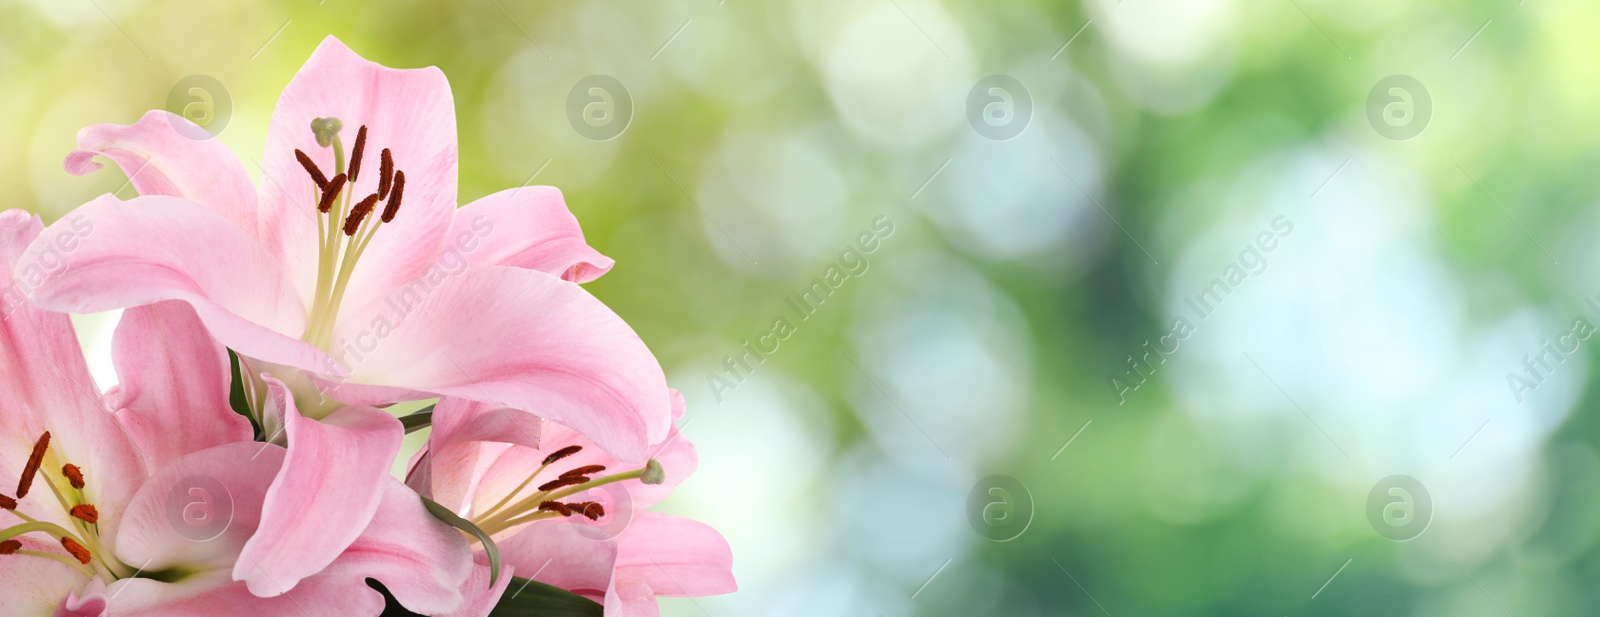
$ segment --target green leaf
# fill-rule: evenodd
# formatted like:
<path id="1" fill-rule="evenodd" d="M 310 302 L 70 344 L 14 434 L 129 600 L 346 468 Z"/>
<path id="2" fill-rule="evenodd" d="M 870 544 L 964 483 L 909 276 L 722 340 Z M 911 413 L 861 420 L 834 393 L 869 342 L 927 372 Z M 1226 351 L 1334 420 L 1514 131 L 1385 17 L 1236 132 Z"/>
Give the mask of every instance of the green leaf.
<path id="1" fill-rule="evenodd" d="M 251 412 L 249 401 L 244 388 L 244 383 L 242 378 L 241 363 L 236 353 L 232 349 L 227 349 L 230 362 L 232 380 L 229 398 L 231 408 L 237 413 L 249 419 L 256 433 L 256 441 L 263 441 L 261 428 L 257 423 Z"/>
<path id="2" fill-rule="evenodd" d="M 528 579 L 513 577 L 501 600 L 491 612 L 488 617 L 600 617 L 603 613 L 602 605 L 566 590 Z"/>
<path id="3" fill-rule="evenodd" d="M 385 600 L 385 609 L 378 617 L 428 617 L 408 610 L 396 600 L 391 592 L 379 581 L 375 579 L 369 578 L 365 580 L 368 586 L 380 592 L 383 596 Z"/>
<path id="4" fill-rule="evenodd" d="M 491 572 L 491 578 L 490 585 L 493 586 L 498 579 L 501 567 L 501 555 L 491 536 L 469 521 L 460 517 L 447 508 L 431 500 L 424 497 L 422 501 L 432 515 L 444 522 L 476 537 L 482 544 L 490 562 Z"/>
<path id="5" fill-rule="evenodd" d="M 431 418 L 435 405 L 429 405 L 415 412 L 399 418 L 405 428 L 406 435 L 431 426 Z"/>
<path id="6" fill-rule="evenodd" d="M 601 617 L 603 613 L 602 605 L 571 592 L 535 581 L 513 577 L 497 606 L 492 610 L 488 617 Z M 386 604 L 385 610 L 379 617 L 424 617 L 405 609 L 379 581 L 370 578 L 366 581 L 369 586 L 383 594 Z"/>

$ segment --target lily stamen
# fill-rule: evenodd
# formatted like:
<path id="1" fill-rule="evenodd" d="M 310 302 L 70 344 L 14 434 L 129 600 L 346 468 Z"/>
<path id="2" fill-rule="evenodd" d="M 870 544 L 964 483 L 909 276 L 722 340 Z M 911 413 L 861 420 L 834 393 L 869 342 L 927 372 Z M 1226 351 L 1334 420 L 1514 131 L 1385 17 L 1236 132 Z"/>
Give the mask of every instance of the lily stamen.
<path id="1" fill-rule="evenodd" d="M 563 487 L 578 485 L 590 481 L 590 478 L 582 476 L 564 476 L 542 485 L 537 489 L 541 492 L 550 492 Z"/>
<path id="2" fill-rule="evenodd" d="M 580 452 L 584 448 L 581 446 L 573 445 L 565 447 L 554 452 L 548 456 L 543 460 L 542 464 L 546 466 Z"/>
<path id="3" fill-rule="evenodd" d="M 70 484 L 74 489 L 81 490 L 85 487 L 85 483 L 83 475 L 80 468 L 75 465 L 69 464 L 65 464 L 62 469 L 63 476 L 67 478 Z"/>
<path id="4" fill-rule="evenodd" d="M 25 466 L 16 492 L 18 500 L 26 497 L 31 488 L 34 479 L 40 468 L 51 437 L 50 433 L 46 430 L 36 442 Z"/>
<path id="5" fill-rule="evenodd" d="M 360 201 L 352 210 L 351 213 L 344 223 L 342 228 L 344 233 L 347 237 L 352 237 L 361 226 L 365 219 L 374 209 L 379 197 L 377 193 L 373 193 Z"/>
<path id="6" fill-rule="evenodd" d="M 348 167 L 344 166 L 343 148 L 339 133 L 343 125 L 337 118 L 318 118 L 311 123 L 319 145 L 333 148 L 336 174 L 332 180 L 321 181 L 322 172 L 309 155 L 297 150 L 295 154 L 320 191 L 317 200 L 318 212 L 323 216 L 318 223 L 321 238 L 317 284 L 303 340 L 325 349 L 330 346 L 334 327 L 349 281 L 362 254 L 381 225 L 393 221 L 401 204 L 404 185 L 404 172 L 396 169 L 392 152 L 386 148 L 381 151 L 378 190 L 351 206 L 352 192 L 344 189 L 351 188 L 358 179 L 367 144 L 368 128 L 363 125 L 358 130 Z M 379 217 L 372 216 L 379 200 L 388 199 Z M 338 238 L 340 233 L 347 238 L 342 244 Z"/>
<path id="7" fill-rule="evenodd" d="M 320 169 L 310 157 L 302 150 L 296 149 L 295 154 L 298 161 L 311 177 L 319 189 L 326 189 L 328 185 L 328 180 Z"/>
<path id="8" fill-rule="evenodd" d="M 62 537 L 60 540 L 61 545 L 75 558 L 82 564 L 87 565 L 91 563 L 92 557 L 90 551 L 74 540 L 70 537 Z"/>
<path id="9" fill-rule="evenodd" d="M 69 512 L 72 517 L 85 522 L 91 525 L 96 525 L 99 521 L 99 514 L 96 508 L 89 504 L 80 504 L 73 507 Z"/>
<path id="10" fill-rule="evenodd" d="M 381 198 L 387 197 L 393 180 L 394 171 L 392 157 L 390 149 L 385 148 L 381 151 L 380 160 L 380 172 L 378 194 Z"/>
<path id="11" fill-rule="evenodd" d="M 318 204 L 318 211 L 323 214 L 327 214 L 331 209 L 334 201 L 338 199 L 347 180 L 347 176 L 343 172 L 334 177 L 324 189 L 323 195 Z"/>
<path id="12" fill-rule="evenodd" d="M 635 479 L 645 484 L 659 484 L 665 480 L 664 471 L 659 461 L 651 458 L 643 468 L 596 478 L 590 476 L 605 470 L 603 465 L 587 465 L 574 468 L 539 486 L 536 492 L 521 500 L 513 502 L 517 496 L 553 463 L 582 451 L 582 446 L 569 446 L 547 456 L 542 465 L 497 504 L 474 519 L 475 524 L 491 535 L 534 521 L 579 515 L 597 521 L 606 514 L 604 506 L 596 501 L 567 503 L 560 500 L 606 485 Z"/>
<path id="13" fill-rule="evenodd" d="M 364 125 L 359 128 L 356 140 L 351 155 L 348 175 L 353 182 L 358 178 L 367 136 L 367 127 Z"/>
<path id="14" fill-rule="evenodd" d="M 401 200 L 405 183 L 405 174 L 401 171 L 396 171 L 393 178 L 392 191 L 381 218 L 381 221 L 385 223 L 391 222 L 397 213 L 401 204 Z"/>
<path id="15" fill-rule="evenodd" d="M 590 465 L 582 467 L 576 468 L 563 473 L 560 477 L 564 478 L 578 476 L 591 476 L 607 469 L 602 465 Z"/>
<path id="16" fill-rule="evenodd" d="M 45 468 L 46 460 L 55 460 L 49 449 L 51 434 L 45 431 L 36 442 L 19 481 L 18 499 L 0 495 L 0 507 L 24 522 L 0 530 L 0 547 L 10 551 L 0 551 L 0 555 L 16 555 L 47 558 L 73 567 L 92 577 L 96 574 L 95 562 L 100 563 L 109 582 L 133 575 L 129 569 L 111 556 L 100 541 L 98 534 L 99 512 L 95 506 L 85 501 L 83 491 L 86 486 L 82 469 L 71 463 L 61 464 L 61 477 L 53 477 Z M 19 501 L 29 493 L 36 478 L 43 482 L 69 517 L 71 529 L 54 523 L 38 520 L 19 510 Z M 31 533 L 43 533 L 57 540 L 70 557 L 48 552 L 22 550 L 22 545 L 14 538 Z M 71 496 L 62 486 L 70 486 Z"/>
<path id="17" fill-rule="evenodd" d="M 6 556 L 13 555 L 48 559 L 73 568 L 89 576 L 94 576 L 93 571 L 85 565 L 72 558 L 63 555 L 22 549 L 23 544 L 16 540 L 6 540 L 0 543 L 0 556 Z"/>

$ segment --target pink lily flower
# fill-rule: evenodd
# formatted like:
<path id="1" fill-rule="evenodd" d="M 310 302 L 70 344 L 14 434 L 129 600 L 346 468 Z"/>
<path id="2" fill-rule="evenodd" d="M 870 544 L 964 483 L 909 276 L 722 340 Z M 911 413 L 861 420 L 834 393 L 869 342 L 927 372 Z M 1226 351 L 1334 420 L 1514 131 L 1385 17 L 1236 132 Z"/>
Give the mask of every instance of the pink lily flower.
<path id="1" fill-rule="evenodd" d="M 91 312 L 177 300 L 191 305 L 210 333 L 249 364 L 256 418 L 270 439 L 290 449 L 261 523 L 279 541 L 252 540 L 243 555 L 263 567 L 235 572 L 256 589 L 296 582 L 328 565 L 355 540 L 383 498 L 383 477 L 403 435 L 398 421 L 375 406 L 445 395 L 525 411 L 576 428 L 619 459 L 643 463 L 648 444 L 665 439 L 671 421 L 662 369 L 631 327 L 578 285 L 607 272 L 613 262 L 589 247 L 556 189 L 535 187 L 506 190 L 457 209 L 457 151 L 454 108 L 448 81 L 438 68 L 395 70 L 366 61 L 331 36 L 320 45 L 283 92 L 273 113 L 257 188 L 237 158 L 216 140 L 191 140 L 175 128 L 188 121 L 163 111 L 152 111 L 132 126 L 98 125 L 83 129 L 65 167 L 76 175 L 99 168 L 95 155 L 107 156 L 124 170 L 142 195 L 126 202 L 106 194 L 73 211 L 94 228 L 69 251 L 55 251 L 63 267 L 28 290 L 33 303 L 54 311 Z M 298 413 L 283 416 L 263 407 L 268 382 L 252 379 L 264 370 L 290 387 Z M 42 243 L 29 248 L 27 259 L 41 259 L 53 249 Z"/>
<path id="2" fill-rule="evenodd" d="M 610 617 L 653 617 L 658 615 L 657 596 L 712 596 L 735 591 L 730 547 L 718 532 L 700 522 L 645 510 L 667 496 L 699 463 L 693 445 L 673 427 L 666 439 L 652 444 L 650 462 L 637 470 L 596 447 L 578 432 L 553 422 L 544 422 L 537 446 L 526 443 L 527 430 L 484 419 L 501 417 L 505 412 L 480 403 L 447 398 L 438 404 L 428 446 L 415 460 L 408 483 L 493 535 L 506 566 L 530 578 L 596 600 Z M 506 580 L 493 589 L 477 579 L 464 588 L 468 607 L 491 607 L 505 590 Z M 670 391 L 674 420 L 681 418 L 685 407 L 681 393 Z M 487 610 L 457 612 L 460 617 L 483 617 Z M 484 430 L 480 427 L 497 424 L 499 430 Z"/>
<path id="3" fill-rule="evenodd" d="M 229 368 L 225 350 L 205 332 L 192 308 L 170 301 L 128 310 L 114 337 L 114 356 L 121 384 L 103 397 L 90 376 L 68 317 L 29 306 L 14 290 L 30 281 L 6 282 L 0 302 L 0 481 L 18 483 L 0 495 L 0 615 L 73 617 L 152 617 L 285 614 L 314 616 L 379 615 L 385 599 L 364 583 L 369 576 L 385 583 L 409 609 L 428 613 L 458 610 L 464 601 L 461 589 L 470 572 L 470 552 L 461 534 L 429 514 L 416 494 L 397 481 L 386 482 L 371 524 L 327 567 L 304 578 L 293 590 L 275 589 L 263 595 L 232 575 L 248 540 L 258 535 L 263 511 L 287 454 L 281 446 L 252 442 L 252 427 L 228 406 Z M 45 233 L 38 219 L 19 210 L 0 212 L 0 267 L 50 274 L 55 268 L 24 259 L 22 250 L 34 240 L 65 243 L 72 230 Z M 288 393 L 278 386 L 274 399 L 285 401 Z"/>

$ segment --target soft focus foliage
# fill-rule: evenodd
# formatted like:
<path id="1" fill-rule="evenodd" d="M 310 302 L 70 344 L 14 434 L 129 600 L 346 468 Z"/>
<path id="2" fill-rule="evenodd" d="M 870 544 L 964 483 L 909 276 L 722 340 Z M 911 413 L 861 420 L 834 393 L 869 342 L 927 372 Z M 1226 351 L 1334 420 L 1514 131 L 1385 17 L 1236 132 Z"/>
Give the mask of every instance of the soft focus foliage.
<path id="1" fill-rule="evenodd" d="M 219 139 L 241 154 L 261 152 L 275 96 L 326 34 L 391 67 L 438 65 L 450 78 L 460 119 L 462 203 L 523 182 L 560 186 L 591 242 L 618 265 L 589 288 L 638 329 L 690 403 L 683 430 L 699 446 L 702 468 L 664 505 L 722 530 L 733 546 L 741 591 L 725 597 L 663 600 L 666 615 L 1501 615 L 1590 615 L 1600 611 L 1585 574 L 1600 566 L 1600 454 L 1592 444 L 1589 340 L 1520 400 L 1506 379 L 1580 319 L 1600 320 L 1584 299 L 1598 294 L 1595 203 L 1600 5 L 1569 1 L 1089 0 L 1085 1 L 821 0 L 234 2 L 11 0 L 0 6 L 0 178 L 10 200 L 51 220 L 104 192 L 133 195 L 114 168 L 76 179 L 61 170 L 79 127 L 130 121 L 167 104 L 171 85 L 204 74 L 225 87 L 233 108 Z M 1397 544 L 1378 534 L 1366 515 L 1369 489 L 1394 473 L 1417 477 L 1432 494 L 1434 519 L 1420 538 Z M 1015 541 L 989 542 L 968 523 L 967 494 L 991 473 L 1016 477 L 1033 497 L 1032 523 Z M 1027 129 L 1010 141 L 989 140 L 968 123 L 968 90 L 989 74 L 1008 74 L 1027 88 L 1033 105 Z M 624 84 L 633 105 L 627 130 L 607 142 L 584 137 L 568 119 L 568 91 L 594 73 Z M 1375 83 L 1399 73 L 1427 89 L 1433 106 L 1421 135 L 1397 142 L 1376 131 L 1366 108 Z M 1194 329 L 1125 402 L 1109 381 L 1128 382 L 1126 358 L 1167 335 L 1182 315 Z M 111 381 L 108 317 L 79 320 L 99 378 Z M 780 346 L 732 389 L 716 385 L 747 341 Z M 804 320 L 791 303 L 834 266 L 846 271 L 837 291 Z M 1246 276 L 1202 320 L 1188 304 L 1235 264 Z M 1281 218 L 1294 229 L 1254 255 L 1249 248 Z M 777 316 L 793 326 L 772 338 Z"/>

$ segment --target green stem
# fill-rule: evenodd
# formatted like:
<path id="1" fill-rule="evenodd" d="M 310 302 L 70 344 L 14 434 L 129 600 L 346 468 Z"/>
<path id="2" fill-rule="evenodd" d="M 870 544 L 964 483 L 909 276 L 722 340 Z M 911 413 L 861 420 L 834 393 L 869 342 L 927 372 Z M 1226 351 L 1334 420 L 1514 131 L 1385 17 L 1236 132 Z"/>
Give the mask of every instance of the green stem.
<path id="1" fill-rule="evenodd" d="M 14 526 L 0 531 L 0 542 L 30 533 L 37 532 L 44 532 L 58 540 L 64 537 L 78 539 L 71 532 L 53 523 L 36 521 Z"/>
<path id="2" fill-rule="evenodd" d="M 14 553 L 19 555 L 44 558 L 56 561 L 78 570 L 88 576 L 94 577 L 94 571 L 85 565 L 72 558 L 66 556 L 53 553 L 27 550 L 19 550 Z"/>

